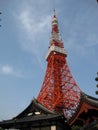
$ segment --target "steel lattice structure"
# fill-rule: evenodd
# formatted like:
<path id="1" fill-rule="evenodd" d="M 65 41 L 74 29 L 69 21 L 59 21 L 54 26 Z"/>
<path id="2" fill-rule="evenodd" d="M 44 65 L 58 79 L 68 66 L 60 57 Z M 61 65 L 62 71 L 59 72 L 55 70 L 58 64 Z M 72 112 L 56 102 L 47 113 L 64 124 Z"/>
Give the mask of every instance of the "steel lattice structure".
<path id="1" fill-rule="evenodd" d="M 47 55 L 46 54 L 46 59 L 48 63 L 47 66 L 46 72 L 42 86 L 38 96 L 37 99 L 39 102 L 50 110 L 58 112 L 58 113 L 63 112 L 64 112 L 65 117 L 68 119 L 71 117 L 76 110 L 79 104 L 80 97 L 81 93 L 81 91 L 71 74 L 70 69 L 68 66 L 66 58 L 67 56 L 67 54 L 64 48 L 64 46 L 61 38 L 60 35 L 58 27 L 58 21 L 54 10 L 54 14 L 52 20 L 52 28 L 50 44 Z"/>

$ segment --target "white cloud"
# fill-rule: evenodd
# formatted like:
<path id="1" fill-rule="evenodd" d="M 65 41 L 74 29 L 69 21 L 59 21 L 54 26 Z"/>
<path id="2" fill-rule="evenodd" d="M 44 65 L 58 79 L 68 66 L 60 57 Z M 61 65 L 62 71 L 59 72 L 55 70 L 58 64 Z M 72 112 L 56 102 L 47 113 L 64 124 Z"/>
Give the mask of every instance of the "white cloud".
<path id="1" fill-rule="evenodd" d="M 34 10 L 33 6 L 31 9 L 31 6 L 29 2 L 28 3 L 28 4 L 22 7 L 22 5 L 20 9 L 15 12 L 14 11 L 14 16 L 16 23 L 17 27 L 18 25 L 19 31 L 19 35 L 18 35 L 20 38 L 20 45 L 23 47 L 21 48 L 27 50 L 25 51 L 36 53 L 35 51 L 39 50 L 40 48 L 41 43 L 43 47 L 46 45 L 46 42 L 44 42 L 47 38 L 48 37 L 49 39 L 50 28 L 51 22 L 50 24 L 51 19 L 51 15 L 46 15 L 48 14 L 41 15 L 40 11 L 39 13 L 35 10 Z M 32 52 L 31 48 L 34 48 Z"/>
<path id="2" fill-rule="evenodd" d="M 19 33 L 18 35 L 20 39 L 19 40 L 21 48 L 26 51 L 34 55 L 39 63 L 40 64 L 42 64 L 41 59 L 41 56 L 42 58 L 44 51 L 45 53 L 45 50 L 49 44 L 49 40 L 48 40 L 50 35 L 51 23 L 51 15 L 46 15 L 48 14 L 41 15 L 41 13 L 35 12 L 37 11 L 32 8 L 31 9 L 31 4 L 30 6 L 28 2 L 28 5 L 24 8 L 22 8 L 18 11 L 16 12 L 14 12 L 14 18 L 16 19 L 18 28 L 19 29 Z M 42 49 L 43 51 L 40 50 Z M 44 65 L 40 65 L 42 66 Z"/>
<path id="3" fill-rule="evenodd" d="M 34 16 L 33 18 L 31 12 L 28 11 L 28 10 L 26 11 L 21 12 L 20 16 L 18 17 L 20 22 L 20 23 L 27 33 L 29 32 L 30 33 L 34 33 L 32 34 L 37 33 L 44 32 L 45 31 L 45 27 L 48 27 L 50 25 L 48 24 L 49 22 L 50 17 L 48 16 L 44 17 L 46 18 L 40 17 L 40 21 L 38 18 L 37 20 L 37 16 L 35 20 Z"/>
<path id="4" fill-rule="evenodd" d="M 19 71 L 14 69 L 12 66 L 8 65 L 2 65 L 4 66 L 0 66 L 0 74 L 7 75 L 9 75 L 17 77 L 23 77 L 22 73 Z"/>
<path id="5" fill-rule="evenodd" d="M 5 65 L 3 67 L 2 65 L 1 72 L 4 74 L 13 74 L 14 72 L 13 68 L 11 66 Z"/>
<path id="6" fill-rule="evenodd" d="M 49 28 L 50 23 L 49 22 L 51 18 L 51 17 L 50 15 L 42 16 L 44 15 L 40 16 L 37 14 L 35 13 L 37 12 L 31 12 L 33 11 L 29 8 L 28 7 L 26 11 L 26 9 L 24 10 L 25 9 L 21 10 L 21 11 L 19 15 L 15 15 L 16 18 L 19 26 L 24 32 L 24 35 L 26 32 L 27 38 L 29 38 L 31 41 L 34 37 L 34 39 L 38 37 L 40 36 L 38 35 L 43 35 L 43 33 L 47 32 L 47 31 Z"/>

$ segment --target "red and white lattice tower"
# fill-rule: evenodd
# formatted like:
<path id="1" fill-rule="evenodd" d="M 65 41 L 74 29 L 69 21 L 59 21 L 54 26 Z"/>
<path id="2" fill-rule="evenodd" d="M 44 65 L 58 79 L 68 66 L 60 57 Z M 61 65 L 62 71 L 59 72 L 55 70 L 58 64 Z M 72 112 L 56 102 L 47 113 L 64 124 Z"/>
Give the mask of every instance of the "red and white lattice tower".
<path id="1" fill-rule="evenodd" d="M 79 88 L 71 74 L 70 69 L 68 66 L 66 58 L 67 56 L 66 51 L 65 51 L 63 43 L 61 38 L 60 35 L 58 27 L 58 21 L 54 10 L 54 14 L 52 20 L 52 28 L 50 44 L 47 55 L 46 54 L 46 59 L 48 63 L 47 66 L 46 72 L 42 86 L 38 96 L 37 99 L 40 103 L 50 110 L 60 113 L 60 112 L 64 112 L 65 117 L 69 119 L 73 114 L 76 110 L 79 104 L 79 103 L 81 92 L 80 88 Z"/>

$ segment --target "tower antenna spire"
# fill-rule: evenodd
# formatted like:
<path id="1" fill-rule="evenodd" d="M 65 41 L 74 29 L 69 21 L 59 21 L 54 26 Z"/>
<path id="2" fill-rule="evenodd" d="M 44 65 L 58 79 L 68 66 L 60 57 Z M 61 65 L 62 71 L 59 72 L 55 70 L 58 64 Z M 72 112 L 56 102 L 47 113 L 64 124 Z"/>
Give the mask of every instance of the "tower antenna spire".
<path id="1" fill-rule="evenodd" d="M 56 11 L 54 7 L 54 16 L 56 16 Z"/>

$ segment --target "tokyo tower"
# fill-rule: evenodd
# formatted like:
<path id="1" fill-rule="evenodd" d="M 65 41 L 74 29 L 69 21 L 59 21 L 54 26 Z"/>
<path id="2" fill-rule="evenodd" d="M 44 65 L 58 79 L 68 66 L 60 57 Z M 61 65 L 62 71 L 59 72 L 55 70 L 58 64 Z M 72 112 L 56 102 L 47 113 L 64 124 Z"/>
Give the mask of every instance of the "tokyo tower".
<path id="1" fill-rule="evenodd" d="M 52 19 L 52 27 L 50 43 L 46 57 L 47 62 L 47 66 L 45 75 L 43 83 L 40 91 L 38 95 L 37 100 L 43 105 L 50 110 L 59 113 L 64 113 L 64 114 L 67 119 L 70 119 L 75 112 L 78 107 L 81 96 L 81 90 L 74 79 L 72 75 L 66 59 L 67 58 L 67 54 L 64 48 L 64 47 L 60 34 L 58 26 L 58 22 L 56 14 L 54 9 L 54 13 Z"/>

